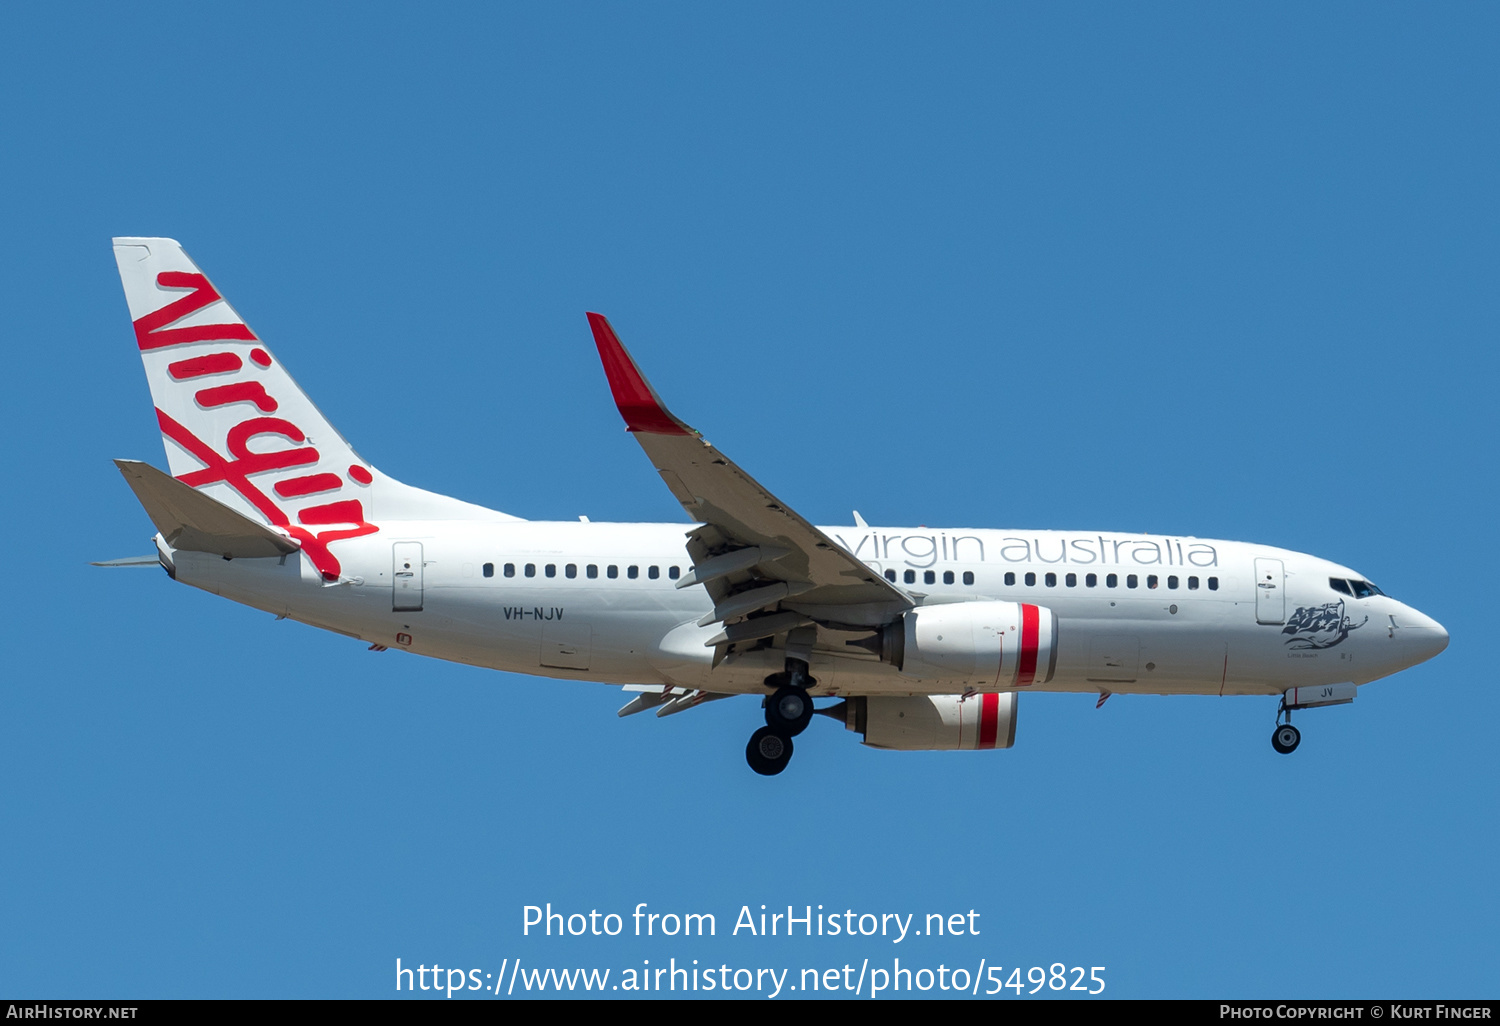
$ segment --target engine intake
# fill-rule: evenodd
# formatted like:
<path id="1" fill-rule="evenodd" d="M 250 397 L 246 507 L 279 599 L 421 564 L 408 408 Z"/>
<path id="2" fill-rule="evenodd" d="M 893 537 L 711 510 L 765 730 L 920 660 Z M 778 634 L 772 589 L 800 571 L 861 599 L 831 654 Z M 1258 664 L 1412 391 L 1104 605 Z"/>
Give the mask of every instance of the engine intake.
<path id="1" fill-rule="evenodd" d="M 966 698 L 957 695 L 881 696 L 854 697 L 846 700 L 844 706 L 846 728 L 861 734 L 865 745 L 882 749 L 912 751 L 935 750 L 963 750 L 1008 748 L 1014 745 L 1018 696 L 1014 693 L 973 694 Z"/>

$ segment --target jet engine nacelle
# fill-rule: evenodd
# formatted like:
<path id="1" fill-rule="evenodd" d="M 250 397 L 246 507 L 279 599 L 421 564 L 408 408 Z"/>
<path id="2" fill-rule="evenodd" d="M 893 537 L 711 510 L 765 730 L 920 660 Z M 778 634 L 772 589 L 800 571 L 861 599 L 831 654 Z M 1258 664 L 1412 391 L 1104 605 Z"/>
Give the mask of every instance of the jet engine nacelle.
<path id="1" fill-rule="evenodd" d="M 1030 686 L 1052 680 L 1057 660 L 1057 618 L 1050 609 L 1026 603 L 999 601 L 979 601 L 917 607 L 886 628 L 881 639 L 881 657 L 896 666 L 903 676 L 920 679 L 950 681 L 980 690 Z"/>
<path id="2" fill-rule="evenodd" d="M 863 743 L 872 747 L 895 750 L 961 750 L 1007 748 L 1014 744 L 1018 696 L 1013 692 L 968 695 L 869 696 L 847 699 L 845 706 L 846 728 L 863 734 Z"/>

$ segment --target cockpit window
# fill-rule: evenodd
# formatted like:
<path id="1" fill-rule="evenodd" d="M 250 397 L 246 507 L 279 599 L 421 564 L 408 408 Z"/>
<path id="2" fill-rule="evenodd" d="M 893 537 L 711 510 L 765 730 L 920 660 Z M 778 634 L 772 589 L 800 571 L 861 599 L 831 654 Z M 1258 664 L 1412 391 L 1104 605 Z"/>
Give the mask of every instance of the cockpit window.
<path id="1" fill-rule="evenodd" d="M 1329 583 L 1334 590 L 1346 595 L 1352 595 L 1348 582 L 1342 579 L 1334 578 L 1330 578 Z"/>
<path id="2" fill-rule="evenodd" d="M 1352 585 L 1354 597 L 1359 598 L 1365 598 L 1373 596 L 1385 594 L 1377 587 L 1369 582 L 1361 580 L 1353 580 L 1349 582 Z"/>

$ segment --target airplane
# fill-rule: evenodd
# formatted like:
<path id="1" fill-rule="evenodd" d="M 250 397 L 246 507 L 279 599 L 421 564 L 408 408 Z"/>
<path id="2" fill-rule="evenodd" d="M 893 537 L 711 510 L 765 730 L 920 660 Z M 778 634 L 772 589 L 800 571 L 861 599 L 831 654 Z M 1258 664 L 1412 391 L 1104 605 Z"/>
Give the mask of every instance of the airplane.
<path id="1" fill-rule="evenodd" d="M 890 750 L 975 750 L 1013 747 L 1021 692 L 1132 694 L 1265 695 L 1279 698 L 1272 747 L 1287 755 L 1301 743 L 1292 712 L 1353 702 L 1359 687 L 1434 657 L 1448 646 L 1448 633 L 1435 620 L 1385 594 L 1363 573 L 1312 555 L 1256 544 L 1178 536 L 1103 532 L 875 527 L 854 512 L 852 526 L 813 526 L 667 409 L 603 315 L 586 314 L 617 410 L 691 523 L 534 522 L 401 483 L 359 457 L 174 239 L 114 238 L 114 252 L 166 449 L 169 473 L 132 459 L 114 461 L 156 528 L 154 554 L 94 565 L 163 567 L 171 579 L 267 612 L 368 642 L 371 649 L 404 651 L 507 672 L 619 685 L 633 697 L 618 713 L 670 715 L 734 695 L 761 696 L 765 716 L 745 747 L 748 765 L 765 776 L 783 772 L 814 713 L 840 721 L 868 747 Z"/>

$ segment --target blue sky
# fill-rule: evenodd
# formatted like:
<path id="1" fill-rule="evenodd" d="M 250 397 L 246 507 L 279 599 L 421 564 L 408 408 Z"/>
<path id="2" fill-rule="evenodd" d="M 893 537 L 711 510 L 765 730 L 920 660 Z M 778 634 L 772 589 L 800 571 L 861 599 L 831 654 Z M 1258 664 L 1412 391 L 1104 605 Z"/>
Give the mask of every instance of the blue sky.
<path id="1" fill-rule="evenodd" d="M 1497 990 L 1494 624 L 1497 262 L 1500 14 L 1487 5 L 664 4 L 393 6 L 8 5 L 0 15 L 0 179 L 10 243 L 0 255 L 12 437 L 4 528 L 11 547 L 0 705 L 0 993 L 19 996 L 384 996 L 396 964 L 638 967 L 644 960 L 819 968 L 901 956 L 905 965 L 1105 965 L 1111 996 L 1494 996 Z M 1447 625 L 1454 642 L 1439 659 L 1364 690 L 1354 706 L 1303 713 L 1304 746 L 1290 759 L 1270 751 L 1273 699 L 1024 697 L 1015 749 L 995 754 L 875 753 L 819 719 L 781 778 L 755 778 L 742 756 L 760 711 L 743 699 L 667 719 L 615 719 L 615 689 L 511 676 L 387 653 L 176 586 L 156 571 L 96 571 L 87 561 L 148 551 L 151 528 L 109 459 L 164 460 L 107 241 L 112 234 L 176 236 L 364 456 L 398 478 L 533 519 L 679 520 L 682 515 L 613 411 L 582 313 L 605 311 L 673 409 L 814 522 L 978 526 L 1146 531 L 1266 542 L 1342 561 Z M 741 905 L 908 913 L 980 911 L 981 936 L 907 943 L 724 937 Z M 522 938 L 521 907 L 549 902 L 562 910 L 714 912 L 721 935 L 710 941 Z"/>

